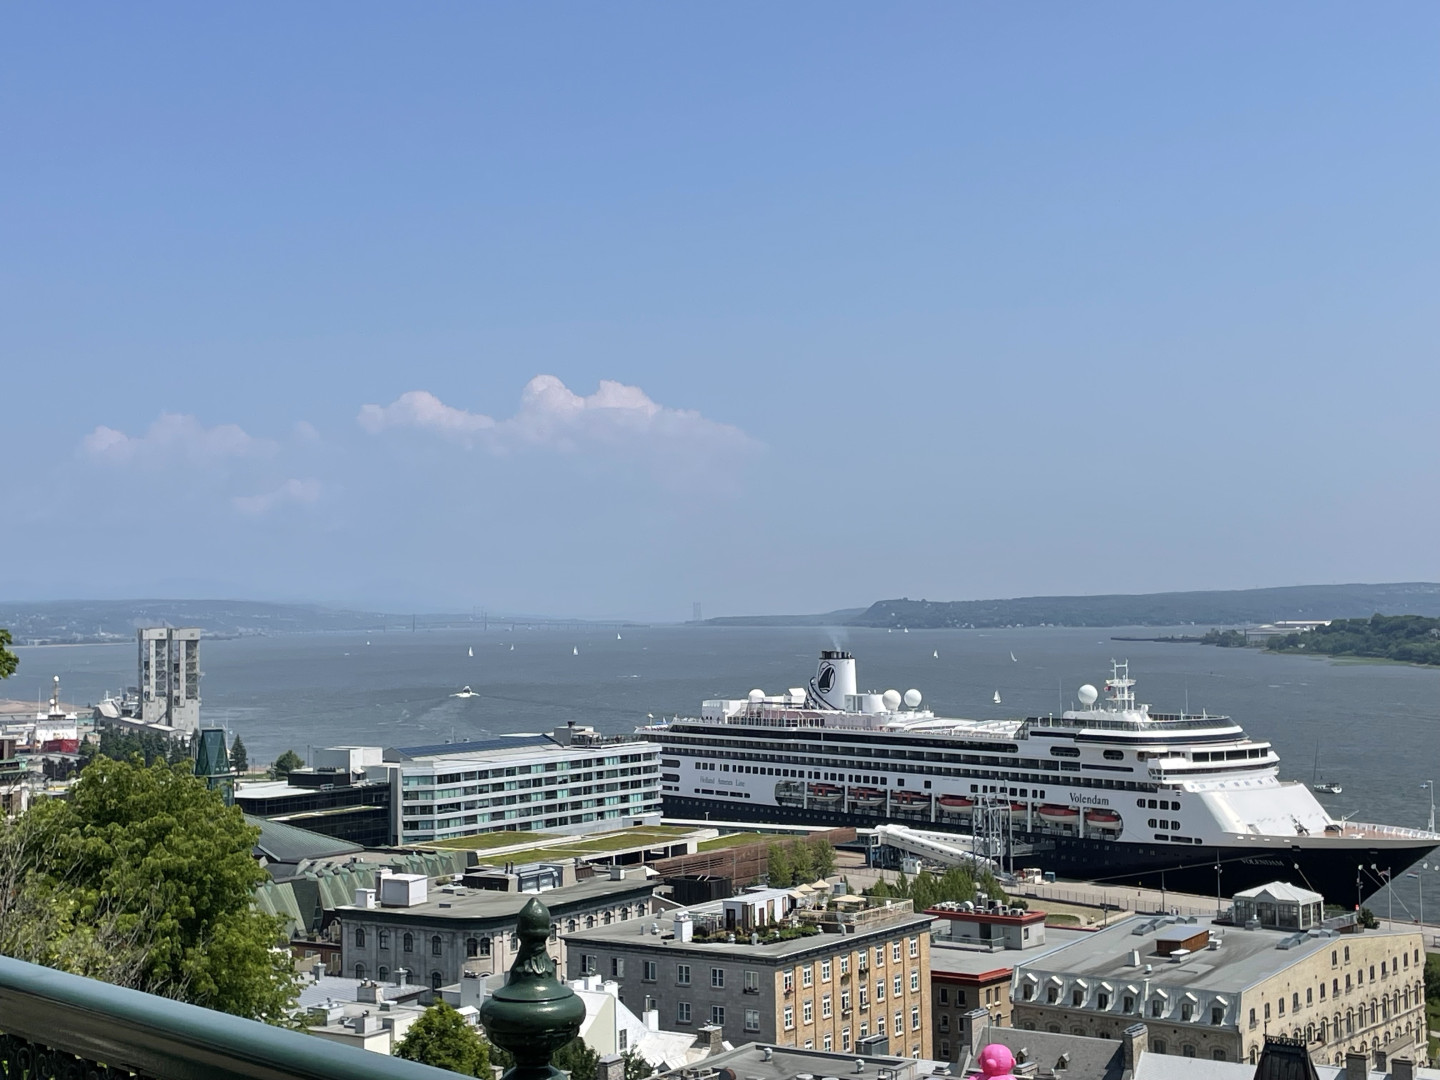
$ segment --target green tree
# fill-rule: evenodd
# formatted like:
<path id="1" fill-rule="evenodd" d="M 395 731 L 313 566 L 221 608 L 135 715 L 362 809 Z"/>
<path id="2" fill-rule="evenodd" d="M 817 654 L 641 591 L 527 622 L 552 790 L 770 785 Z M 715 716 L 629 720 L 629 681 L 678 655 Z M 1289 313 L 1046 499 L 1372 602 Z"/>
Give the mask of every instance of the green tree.
<path id="1" fill-rule="evenodd" d="M 303 768 L 305 763 L 294 750 L 287 750 L 276 759 L 270 770 L 275 779 L 286 779 L 290 772 L 296 769 Z"/>
<path id="2" fill-rule="evenodd" d="M 793 882 L 794 868 L 785 845 L 773 841 L 768 848 L 767 871 L 767 884 L 772 887 L 789 887 Z"/>
<path id="3" fill-rule="evenodd" d="M 7 648 L 13 641 L 11 633 L 8 629 L 0 628 L 0 679 L 5 679 L 13 675 L 18 666 L 19 661 L 17 656 Z"/>
<path id="4" fill-rule="evenodd" d="M 571 1080 L 595 1080 L 598 1067 L 598 1054 L 577 1037 L 556 1052 L 551 1059 L 554 1067 L 569 1073 Z"/>
<path id="5" fill-rule="evenodd" d="M 230 758 L 233 769 L 238 773 L 245 773 L 249 767 L 247 751 L 240 736 L 237 734 L 230 749 Z"/>
<path id="6" fill-rule="evenodd" d="M 443 1002 L 431 1007 L 412 1024 L 394 1052 L 396 1056 L 469 1076 L 491 1080 L 490 1045 L 480 1034 L 470 1027 L 455 1009 Z"/>
<path id="7" fill-rule="evenodd" d="M 1366 929 L 1375 929 L 1379 927 L 1379 920 L 1370 908 L 1362 906 L 1359 913 L 1359 921 L 1361 926 Z"/>
<path id="8" fill-rule="evenodd" d="M 24 958 L 86 974 L 99 974 L 116 982 L 214 1009 L 273 1023 L 286 1023 L 297 986 L 289 953 L 275 947 L 283 942 L 283 921 L 255 908 L 252 891 L 267 878 L 251 856 L 260 831 L 244 823 L 243 814 L 191 775 L 188 765 L 142 764 L 138 756 L 127 763 L 97 756 L 74 786 L 68 800 L 42 800 L 8 830 L 21 914 L 49 906 L 46 917 L 19 932 Z M 108 948 L 117 951 L 113 962 L 102 955 Z"/>
<path id="9" fill-rule="evenodd" d="M 788 844 L 787 854 L 792 868 L 791 877 L 791 884 L 807 884 L 815 879 L 815 871 L 813 853 L 809 845 L 803 839 Z"/>
<path id="10" fill-rule="evenodd" d="M 833 874 L 836 868 L 835 850 L 828 842 L 819 837 L 812 837 L 809 842 L 815 871 L 817 877 L 827 877 Z"/>
<path id="11" fill-rule="evenodd" d="M 646 1080 L 655 1072 L 655 1067 L 651 1064 L 635 1050 L 631 1049 L 625 1051 L 622 1055 L 624 1062 L 624 1080 Z"/>

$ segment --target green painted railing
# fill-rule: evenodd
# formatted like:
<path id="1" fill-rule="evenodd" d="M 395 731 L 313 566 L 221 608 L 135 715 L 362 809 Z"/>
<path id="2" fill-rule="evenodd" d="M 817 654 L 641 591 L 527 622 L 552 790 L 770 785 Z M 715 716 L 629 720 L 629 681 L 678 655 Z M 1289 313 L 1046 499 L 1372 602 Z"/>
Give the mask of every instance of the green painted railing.
<path id="1" fill-rule="evenodd" d="M 219 1080 L 456 1080 L 453 1073 L 132 990 L 0 956 L 0 1080 Z"/>

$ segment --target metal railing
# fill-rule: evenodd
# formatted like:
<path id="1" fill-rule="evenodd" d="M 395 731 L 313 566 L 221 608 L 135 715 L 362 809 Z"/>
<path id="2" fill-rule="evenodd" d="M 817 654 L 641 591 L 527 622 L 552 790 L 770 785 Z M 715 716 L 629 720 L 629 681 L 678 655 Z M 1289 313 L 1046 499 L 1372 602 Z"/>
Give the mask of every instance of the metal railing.
<path id="1" fill-rule="evenodd" d="M 0 1077 L 4 1080 L 198 1080 L 447 1080 L 455 1077 L 445 1070 L 324 1040 L 308 1035 L 0 956 Z"/>

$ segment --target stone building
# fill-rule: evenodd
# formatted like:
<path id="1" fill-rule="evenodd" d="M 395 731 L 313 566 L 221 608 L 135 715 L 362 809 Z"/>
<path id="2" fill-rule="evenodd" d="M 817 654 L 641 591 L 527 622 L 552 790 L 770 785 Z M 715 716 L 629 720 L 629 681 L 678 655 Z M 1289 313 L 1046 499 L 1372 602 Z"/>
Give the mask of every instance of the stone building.
<path id="1" fill-rule="evenodd" d="M 1424 1057 L 1423 941 L 1413 932 L 1358 931 L 1352 917 L 1302 927 L 1292 919 L 1314 920 L 1321 896 L 1277 882 L 1237 897 L 1237 909 L 1254 916 L 1241 924 L 1170 916 L 1134 916 L 1015 969 L 1011 989 L 1012 1022 L 1016 1027 L 1111 1038 L 1140 1019 L 1149 1027 L 1149 1052 L 1254 1064 L 1268 1034 L 1302 1040 L 1314 1062 L 1342 1066 L 1347 1052 L 1388 1057 Z M 1284 927 L 1264 923 L 1266 917 L 1285 923 Z"/>
<path id="2" fill-rule="evenodd" d="M 680 910 L 649 923 L 643 932 L 615 925 L 564 935 L 570 973 L 595 974 L 618 983 L 621 1000 L 636 1013 L 657 1008 L 661 1029 L 691 1032 L 706 1024 L 722 1028 L 730 1041 L 758 1040 L 791 1047 L 841 1053 L 890 1053 L 907 1057 L 931 1057 L 929 962 L 931 915 L 914 913 L 909 901 L 869 904 L 853 899 L 846 909 L 797 907 L 796 894 L 777 889 L 748 892 L 727 900 Z"/>
<path id="3" fill-rule="evenodd" d="M 591 927 L 624 926 L 632 935 L 654 908 L 653 884 L 645 868 L 614 868 L 610 874 L 575 882 L 573 865 L 550 866 L 554 876 L 538 881 L 528 867 L 509 876 L 508 891 L 496 891 L 492 874 L 483 889 L 454 884 L 429 889 L 422 875 L 385 875 L 379 879 L 379 890 L 358 890 L 357 904 L 336 909 L 341 925 L 341 971 L 347 976 L 390 981 L 403 968 L 410 981 L 428 986 L 433 990 L 459 981 L 467 972 L 485 974 L 508 970 L 516 954 L 515 924 L 520 910 L 539 889 L 553 919 L 550 951 L 561 979 L 566 977 L 565 958 L 558 935 Z"/>

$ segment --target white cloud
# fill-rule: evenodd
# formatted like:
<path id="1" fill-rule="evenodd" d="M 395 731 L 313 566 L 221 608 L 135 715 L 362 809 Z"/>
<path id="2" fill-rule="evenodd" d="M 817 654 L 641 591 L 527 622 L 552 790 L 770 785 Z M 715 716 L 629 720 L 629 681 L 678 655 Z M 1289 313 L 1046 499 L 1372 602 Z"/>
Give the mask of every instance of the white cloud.
<path id="1" fill-rule="evenodd" d="M 236 510 L 247 515 L 262 515 L 284 505 L 301 505 L 313 503 L 318 500 L 322 489 L 319 481 L 312 479 L 303 480 L 290 478 L 274 490 L 257 495 L 232 497 L 231 501 Z"/>
<path id="2" fill-rule="evenodd" d="M 427 391 L 408 391 L 388 406 L 364 405 L 358 417 L 359 424 L 372 435 L 393 427 L 428 431 L 468 446 L 479 446 L 498 454 L 532 447 L 568 452 L 602 445 L 624 449 L 695 449 L 709 452 L 753 449 L 755 443 L 739 428 L 707 419 L 698 412 L 662 406 L 637 387 L 603 379 L 595 393 L 583 396 L 575 393 L 554 375 L 539 375 L 525 385 L 517 413 L 503 421 L 447 405 Z"/>
<path id="3" fill-rule="evenodd" d="M 97 461 L 113 464 L 184 463 L 202 463 L 233 458 L 269 456 L 275 452 L 277 446 L 269 440 L 254 438 L 236 424 L 222 424 L 207 428 L 190 414 L 162 413 L 143 435 L 133 436 L 103 425 L 97 427 L 82 440 L 80 450 L 83 455 Z"/>

